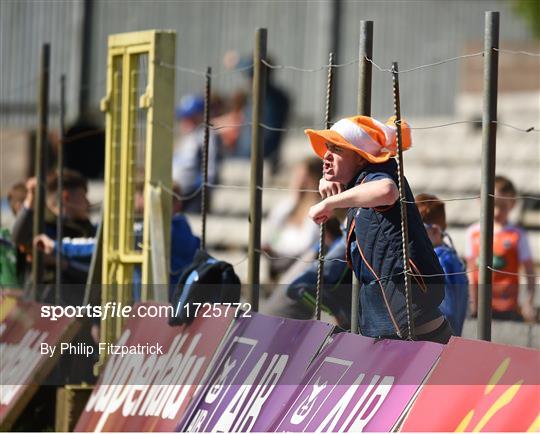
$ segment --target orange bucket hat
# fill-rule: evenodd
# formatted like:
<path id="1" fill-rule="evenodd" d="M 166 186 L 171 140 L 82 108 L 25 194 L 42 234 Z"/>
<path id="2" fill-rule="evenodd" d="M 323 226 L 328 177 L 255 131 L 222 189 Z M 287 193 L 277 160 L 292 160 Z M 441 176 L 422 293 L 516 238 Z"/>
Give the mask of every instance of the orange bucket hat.
<path id="1" fill-rule="evenodd" d="M 327 151 L 326 143 L 329 142 L 339 147 L 352 150 L 360 155 L 371 163 L 384 163 L 397 154 L 397 128 L 395 124 L 395 116 L 390 117 L 387 122 L 383 123 L 373 118 L 365 116 L 354 116 L 339 120 L 330 129 L 320 130 L 306 129 L 305 133 L 308 137 L 315 152 L 322 159 Z M 410 127 L 405 121 L 401 120 L 402 140 L 403 150 L 411 148 L 411 138 Z"/>

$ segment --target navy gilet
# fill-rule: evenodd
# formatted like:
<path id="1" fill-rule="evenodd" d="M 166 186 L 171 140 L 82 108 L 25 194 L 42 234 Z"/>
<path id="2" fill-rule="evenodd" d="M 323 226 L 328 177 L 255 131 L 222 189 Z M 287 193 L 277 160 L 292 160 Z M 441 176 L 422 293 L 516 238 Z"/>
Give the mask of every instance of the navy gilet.
<path id="1" fill-rule="evenodd" d="M 348 261 L 361 284 L 359 326 L 362 334 L 371 337 L 393 337 L 406 338 L 408 334 L 408 322 L 403 267 L 400 200 L 394 204 L 381 209 L 365 208 L 349 208 L 347 218 L 348 227 L 347 250 Z M 421 277 L 411 277 L 412 311 L 415 326 L 419 326 L 440 316 L 441 312 L 438 308 L 444 297 L 444 274 L 425 229 L 411 190 L 406 180 L 405 185 L 408 227 L 410 269 L 413 274 L 432 275 Z M 347 187 L 351 188 L 361 183 L 382 178 L 390 178 L 398 187 L 397 163 L 394 159 L 382 164 L 370 164 L 359 173 Z"/>

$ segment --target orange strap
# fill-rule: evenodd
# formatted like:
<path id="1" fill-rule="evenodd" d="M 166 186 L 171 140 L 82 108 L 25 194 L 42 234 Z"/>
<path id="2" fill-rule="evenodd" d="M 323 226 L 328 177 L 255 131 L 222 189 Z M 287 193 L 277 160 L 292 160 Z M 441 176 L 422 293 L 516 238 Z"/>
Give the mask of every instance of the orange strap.
<path id="1" fill-rule="evenodd" d="M 364 263 L 375 277 L 378 283 L 380 289 L 388 312 L 397 334 L 401 337 L 400 329 L 393 315 L 388 301 L 380 278 L 375 272 L 371 266 L 366 259 L 360 246 L 357 239 L 356 244 L 359 252 Z M 346 260 L 348 265 L 354 273 L 350 252 L 351 237 L 354 232 L 355 226 L 355 221 L 354 218 L 350 226 L 349 231 L 347 236 L 346 253 Z"/>
<path id="2" fill-rule="evenodd" d="M 427 287 L 419 269 L 411 258 L 408 259 L 410 263 L 414 269 L 417 275 L 413 276 L 424 292 L 427 292 Z"/>

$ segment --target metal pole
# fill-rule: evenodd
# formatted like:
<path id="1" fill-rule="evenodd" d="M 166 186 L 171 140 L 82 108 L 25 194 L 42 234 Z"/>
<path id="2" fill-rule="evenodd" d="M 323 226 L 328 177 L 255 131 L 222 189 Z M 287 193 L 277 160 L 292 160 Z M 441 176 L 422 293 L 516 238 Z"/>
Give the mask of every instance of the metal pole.
<path id="1" fill-rule="evenodd" d="M 357 109 L 358 114 L 366 116 L 371 116 L 371 99 L 372 77 L 372 63 L 367 59 L 372 60 L 373 44 L 373 21 L 368 21 L 362 20 L 360 23 L 359 74 Z M 360 283 L 353 272 L 352 279 L 352 290 L 351 321 L 351 333 L 359 334 L 359 303 Z"/>
<path id="2" fill-rule="evenodd" d="M 260 273 L 260 248 L 262 208 L 263 164 L 264 146 L 262 129 L 260 123 L 262 119 L 265 97 L 267 74 L 267 68 L 261 61 L 266 58 L 267 32 L 266 28 L 259 28 L 256 32 L 253 60 L 253 70 L 254 68 L 252 95 L 253 100 L 252 123 L 251 164 L 250 199 L 249 243 L 248 250 L 249 261 L 248 266 L 248 283 L 251 287 L 251 298 L 250 302 L 253 310 L 258 312 Z"/>
<path id="3" fill-rule="evenodd" d="M 211 67 L 207 67 L 205 85 L 205 95 L 204 118 L 204 138 L 202 158 L 202 165 L 203 181 L 201 197 L 201 223 L 202 227 L 201 232 L 201 249 L 206 250 L 206 225 L 208 201 L 208 165 L 209 143 L 210 104 L 211 80 Z"/>
<path id="4" fill-rule="evenodd" d="M 33 207 L 34 216 L 33 221 L 33 236 L 44 232 L 45 196 L 45 176 L 47 157 L 47 134 L 49 95 L 50 48 L 50 44 L 43 44 L 41 52 L 40 67 L 40 79 L 38 99 L 38 122 L 36 139 L 35 160 L 35 171 L 36 183 Z M 37 286 L 43 282 L 43 253 L 35 246 L 33 246 L 32 253 L 32 285 L 31 294 L 32 300 L 36 300 L 37 292 Z"/>
<path id="5" fill-rule="evenodd" d="M 330 45 L 328 51 L 333 53 L 333 59 L 334 63 L 338 63 L 341 56 L 341 46 L 342 32 L 343 0 L 332 0 L 330 7 L 331 9 L 330 14 Z M 341 82 L 337 78 L 340 73 L 338 69 L 334 69 L 333 73 L 334 87 L 332 94 L 332 99 L 331 103 L 333 107 L 337 107 L 337 101 L 339 93 L 337 89 Z"/>
<path id="6" fill-rule="evenodd" d="M 392 64 L 394 107 L 395 112 L 397 132 L 398 164 L 398 174 L 401 217 L 401 223 L 402 241 L 405 290 L 407 306 L 408 340 L 415 340 L 415 334 L 414 319 L 412 315 L 412 304 L 411 277 L 409 271 L 409 247 L 408 232 L 407 209 L 404 172 L 403 157 L 402 139 L 399 84 L 398 63 L 394 61 Z M 400 331 L 398 334 L 401 337 Z"/>
<path id="7" fill-rule="evenodd" d="M 481 227 L 479 269 L 477 338 L 484 340 L 491 341 L 491 324 L 492 312 L 491 308 L 492 290 L 492 272 L 488 267 L 492 267 L 493 259 L 494 180 L 495 176 L 497 101 L 498 71 L 498 51 L 493 49 L 499 49 L 499 12 L 487 11 L 485 15 L 484 58 L 484 81 L 482 133 L 481 193 L 481 210 L 480 223 Z"/>
<path id="8" fill-rule="evenodd" d="M 56 270 L 55 274 L 56 280 L 55 301 L 56 305 L 61 303 L 61 274 L 62 270 L 61 261 L 62 260 L 63 216 L 63 148 L 65 137 L 65 115 L 66 111 L 65 102 L 65 76 L 63 73 L 60 78 L 60 139 L 58 144 L 57 157 L 57 171 L 58 175 L 57 180 L 57 204 L 58 210 L 56 226 L 56 242 L 57 246 L 56 257 Z"/>
<path id="9" fill-rule="evenodd" d="M 324 284 L 324 262 L 325 246 L 324 242 L 325 234 L 325 225 L 323 221 L 320 226 L 319 243 L 318 268 L 317 269 L 316 295 L 315 318 L 320 321 L 321 311 L 322 292 Z M 333 105 L 333 53 L 330 51 L 329 58 L 327 77 L 326 102 L 325 117 L 325 128 L 328 129 L 331 127 L 331 116 Z"/>
<path id="10" fill-rule="evenodd" d="M 357 108 L 358 114 L 366 116 L 371 116 L 371 100 L 372 78 L 372 63 L 371 63 L 373 52 L 373 21 L 366 21 L 362 20 L 360 23 L 360 38 L 359 61 L 359 78 L 358 93 Z"/>

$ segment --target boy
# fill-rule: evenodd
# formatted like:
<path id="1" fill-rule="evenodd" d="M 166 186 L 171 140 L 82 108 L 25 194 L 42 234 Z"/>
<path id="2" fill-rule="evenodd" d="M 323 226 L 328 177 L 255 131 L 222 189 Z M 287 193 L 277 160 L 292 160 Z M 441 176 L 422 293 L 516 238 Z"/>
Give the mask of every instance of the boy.
<path id="1" fill-rule="evenodd" d="M 73 238 L 86 238 L 95 236 L 95 228 L 89 220 L 89 202 L 87 198 L 87 179 L 78 172 L 65 168 L 62 173 L 63 181 L 62 199 L 63 203 L 63 236 Z M 79 305 L 84 299 L 84 288 L 90 264 L 90 256 L 84 260 L 67 260 L 62 262 L 62 283 L 61 298 L 64 303 L 70 305 Z M 30 178 L 26 183 L 27 194 L 23 204 L 17 215 L 12 231 L 13 241 L 19 248 L 23 247 L 27 251 L 31 251 L 33 227 L 32 229 L 36 183 L 36 178 Z M 55 239 L 57 226 L 56 217 L 58 213 L 57 195 L 58 181 L 58 172 L 53 172 L 46 179 L 46 201 L 44 233 L 50 238 Z M 44 277 L 45 286 L 39 295 L 39 302 L 52 302 L 54 297 L 53 285 L 55 281 L 55 259 L 45 257 Z"/>
<path id="2" fill-rule="evenodd" d="M 445 297 L 439 308 L 449 322 L 456 335 L 461 336 L 464 320 L 467 312 L 468 302 L 468 279 L 463 265 L 452 245 L 451 240 L 449 245 L 444 242 L 444 237 L 447 236 L 446 229 L 446 225 L 445 204 L 434 195 L 426 194 L 420 194 L 415 197 L 416 204 L 418 208 L 428 235 L 431 241 L 442 268 L 445 274 Z"/>
<path id="3" fill-rule="evenodd" d="M 397 169 L 396 161 L 391 158 L 397 154 L 396 131 L 393 118 L 386 125 L 370 117 L 356 116 L 338 121 L 330 130 L 306 130 L 313 149 L 324 160 L 324 176 L 320 183 L 319 189 L 323 200 L 310 209 L 310 217 L 319 224 L 327 220 L 335 208 L 348 208 L 347 260 L 361 284 L 359 324 L 362 334 L 371 337 L 405 339 L 409 337 L 409 322 L 414 320 L 416 339 L 447 343 L 453 331 L 438 308 L 444 296 L 444 275 L 423 225 L 410 188 L 405 181 L 407 209 L 410 262 L 408 269 L 411 273 L 412 319 L 408 314 L 406 293 L 404 287 L 403 253 Z M 410 147 L 410 128 L 402 121 L 403 143 L 405 149 Z"/>
<path id="4" fill-rule="evenodd" d="M 509 223 L 508 218 L 511 211 L 515 205 L 517 192 L 511 181 L 502 176 L 496 176 L 495 181 L 494 222 L 493 256 L 492 297 L 492 315 L 493 319 L 524 321 L 535 321 L 535 315 L 533 304 L 535 287 L 533 259 L 526 234 L 523 230 Z M 477 222 L 468 229 L 466 240 L 466 254 L 468 270 L 473 271 L 470 288 L 471 315 L 476 316 L 478 299 L 478 260 L 480 249 L 480 227 Z M 527 298 L 521 309 L 518 304 L 519 286 L 519 269 L 521 265 L 527 274 Z"/>

